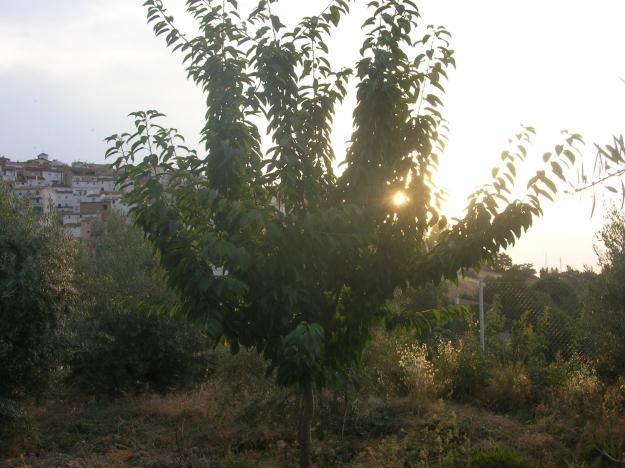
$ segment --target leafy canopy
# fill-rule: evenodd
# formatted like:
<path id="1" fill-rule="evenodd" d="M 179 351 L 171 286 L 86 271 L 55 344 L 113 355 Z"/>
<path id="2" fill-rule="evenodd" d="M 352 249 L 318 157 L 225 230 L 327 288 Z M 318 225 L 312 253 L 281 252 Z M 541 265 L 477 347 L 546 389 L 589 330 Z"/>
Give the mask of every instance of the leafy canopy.
<path id="1" fill-rule="evenodd" d="M 122 392 L 159 391 L 185 387 L 206 376 L 211 361 L 209 342 L 182 317 L 169 317 L 167 312 L 176 308 L 177 298 L 167 286 L 164 273 L 144 239 L 141 231 L 114 210 L 107 219 L 94 222 L 90 237 L 81 243 L 76 263 L 76 283 L 80 301 L 80 311 L 73 323 L 75 348 L 70 361 L 70 380 L 85 391 L 115 395 Z"/>
<path id="2" fill-rule="evenodd" d="M 24 200 L 18 198 L 11 187 L 0 181 L 0 398 L 17 398 L 43 391 L 59 356 L 60 334 L 68 314 L 75 309 L 75 291 L 73 286 L 75 243 L 61 229 L 56 218 L 51 215 L 37 216 Z"/>
<path id="3" fill-rule="evenodd" d="M 625 289 L 622 282 L 625 277 L 625 213 L 612 207 L 604 225 L 597 235 L 599 243 L 595 248 L 598 254 L 598 258 L 601 270 L 594 293 L 583 317 L 584 331 L 592 349 L 598 361 L 598 371 L 605 377 L 615 379 L 625 372 Z"/>
<path id="4" fill-rule="evenodd" d="M 137 223 L 157 250 L 171 285 L 181 294 L 183 313 L 200 322 L 213 339 L 225 338 L 235 352 L 242 346 L 256 349 L 270 361 L 280 384 L 313 381 L 321 385 L 359 357 L 374 325 L 389 317 L 386 304 L 397 288 L 450 278 L 512 244 L 541 212 L 540 199 L 554 196 L 565 165 L 573 163 L 578 135 L 565 135 L 564 143 L 544 155 L 545 167 L 529 180 L 524 198 L 512 199 L 517 165 L 524 160 L 533 129 L 525 126 L 501 157 L 501 167 L 493 169 L 493 181 L 470 195 L 465 217 L 449 222 L 440 212 L 442 193 L 431 180 L 444 147 L 446 126 L 442 114 L 442 99 L 448 71 L 455 64 L 446 29 L 438 27 L 421 28 L 418 6 L 411 0 L 369 1 L 360 58 L 352 69 L 334 67 L 327 41 L 350 10 L 346 0 L 332 0 L 320 15 L 303 18 L 293 29 L 287 28 L 271 10 L 273 2 L 262 0 L 247 13 L 236 1 L 187 0 L 186 10 L 197 22 L 200 34 L 191 38 L 179 30 L 161 0 L 147 0 L 147 14 L 157 36 L 164 35 L 168 46 L 183 54 L 189 78 L 206 92 L 206 110 L 201 153 L 187 147 L 177 130 L 160 125 L 162 114 L 152 110 L 133 113 L 135 131 L 109 136 L 107 156 L 114 157 Z M 335 156 L 330 136 L 335 111 L 353 84 L 356 89 L 352 136 L 339 175 L 334 170 Z"/>

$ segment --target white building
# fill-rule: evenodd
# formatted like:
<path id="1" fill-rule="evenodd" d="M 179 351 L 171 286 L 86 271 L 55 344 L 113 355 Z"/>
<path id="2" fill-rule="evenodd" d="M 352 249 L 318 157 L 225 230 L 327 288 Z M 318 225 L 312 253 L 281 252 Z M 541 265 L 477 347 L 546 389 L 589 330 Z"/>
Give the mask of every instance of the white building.
<path id="1" fill-rule="evenodd" d="M 120 212 L 124 216 L 128 214 L 129 207 L 123 202 L 123 194 L 117 188 L 114 174 L 110 166 L 80 162 L 68 165 L 56 160 L 50 161 L 48 154 L 42 153 L 35 159 L 23 162 L 15 162 L 0 156 L 0 180 L 11 184 L 19 198 L 27 199 L 35 212 L 46 213 L 55 209 L 59 216 L 59 220 L 68 233 L 77 238 L 85 238 L 90 235 L 91 225 L 95 219 L 106 219 L 113 210 Z"/>
<path id="2" fill-rule="evenodd" d="M 24 185 L 24 186 L 15 186 L 15 192 L 18 198 L 28 200 L 33 210 L 39 213 L 47 213 L 52 209 L 54 209 L 57 203 L 57 195 L 52 187 L 44 186 L 30 186 Z"/>

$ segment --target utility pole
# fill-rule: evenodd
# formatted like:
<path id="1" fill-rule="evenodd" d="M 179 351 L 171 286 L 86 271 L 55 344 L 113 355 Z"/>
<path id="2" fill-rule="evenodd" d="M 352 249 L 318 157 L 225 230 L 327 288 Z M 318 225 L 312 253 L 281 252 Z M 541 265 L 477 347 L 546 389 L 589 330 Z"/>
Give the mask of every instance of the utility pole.
<path id="1" fill-rule="evenodd" d="M 485 350 L 485 331 L 484 308 L 484 281 L 481 277 L 479 280 L 479 323 L 480 331 L 479 329 L 480 337 L 480 349 L 483 357 Z"/>

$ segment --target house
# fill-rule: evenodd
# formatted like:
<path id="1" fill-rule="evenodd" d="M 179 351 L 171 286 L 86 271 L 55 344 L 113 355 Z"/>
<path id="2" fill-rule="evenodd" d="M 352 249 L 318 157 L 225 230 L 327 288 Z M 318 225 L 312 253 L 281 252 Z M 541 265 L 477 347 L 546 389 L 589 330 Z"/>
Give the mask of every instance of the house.
<path id="1" fill-rule="evenodd" d="M 0 157 L 0 180 L 10 184 L 19 198 L 28 200 L 33 210 L 43 214 L 53 210 L 58 213 L 59 221 L 69 234 L 77 238 L 89 238 L 94 220 L 106 219 L 114 209 L 124 215 L 128 215 L 129 207 L 123 200 L 123 194 L 117 186 L 115 174 L 110 165 L 84 162 L 75 162 L 69 165 L 57 160 L 52 160 L 48 154 L 40 153 L 35 158 L 23 162 L 13 161 L 6 157 Z"/>

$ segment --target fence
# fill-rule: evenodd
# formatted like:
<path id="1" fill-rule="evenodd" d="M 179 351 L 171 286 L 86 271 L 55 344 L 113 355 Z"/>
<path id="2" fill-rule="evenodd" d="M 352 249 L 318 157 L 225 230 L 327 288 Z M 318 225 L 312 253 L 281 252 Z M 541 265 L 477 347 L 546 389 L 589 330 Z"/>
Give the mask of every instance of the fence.
<path id="1" fill-rule="evenodd" d="M 561 310 L 548 302 L 540 291 L 535 291 L 527 287 L 526 283 L 505 281 L 493 278 L 486 283 L 480 278 L 478 285 L 477 301 L 457 298 L 456 303 L 469 305 L 473 309 L 479 324 L 480 346 L 483 354 L 486 350 L 486 335 L 488 331 L 488 312 L 491 307 L 500 307 L 506 321 L 503 339 L 510 339 L 513 324 L 520 320 L 524 321 L 545 338 L 545 348 L 549 356 L 553 358 L 559 354 L 563 357 L 577 355 L 582 358 L 588 357 L 584 346 L 577 341 L 574 331 L 574 311 Z"/>

